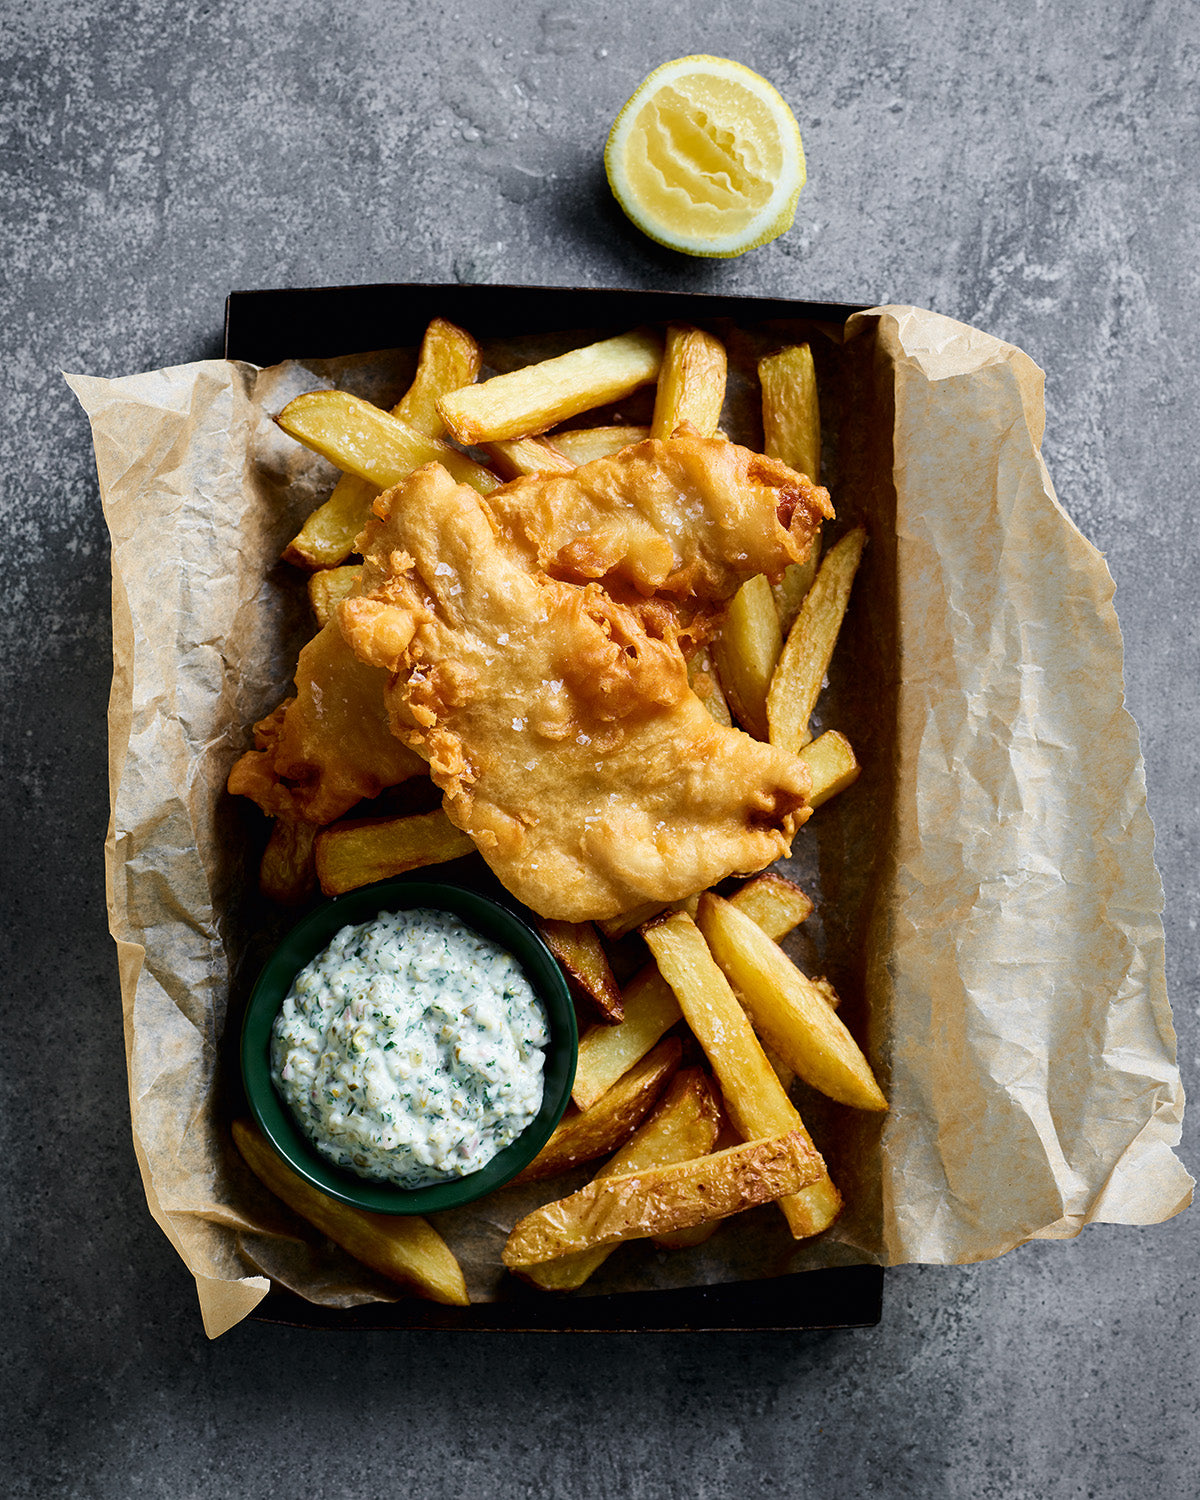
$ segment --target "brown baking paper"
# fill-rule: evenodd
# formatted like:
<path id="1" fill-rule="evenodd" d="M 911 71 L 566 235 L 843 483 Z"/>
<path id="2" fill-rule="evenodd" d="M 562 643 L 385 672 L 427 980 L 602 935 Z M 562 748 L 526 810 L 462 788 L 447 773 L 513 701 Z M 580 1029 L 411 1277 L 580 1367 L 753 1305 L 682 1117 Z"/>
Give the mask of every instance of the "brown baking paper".
<path id="1" fill-rule="evenodd" d="M 848 1199 L 843 1219 L 817 1242 L 796 1246 L 772 1209 L 725 1224 L 706 1246 L 672 1254 L 624 1246 L 589 1287 L 596 1292 L 736 1280 L 853 1261 L 962 1263 L 995 1256 L 1032 1238 L 1073 1236 L 1087 1222 L 1154 1223 L 1188 1204 L 1192 1182 L 1176 1158 L 1183 1104 L 1164 978 L 1162 903 L 1136 728 L 1123 707 L 1122 646 L 1105 562 L 1060 509 L 1041 458 L 1042 374 L 1020 350 L 938 315 L 907 307 L 861 313 L 843 331 L 775 327 L 730 337 L 732 435 L 753 442 L 752 361 L 773 341 L 809 333 L 819 360 L 829 483 L 842 521 L 866 520 L 872 539 L 821 713 L 853 738 L 865 771 L 859 785 L 821 810 L 798 838 L 791 867 L 819 902 L 790 950 L 834 977 L 892 1103 L 883 1122 L 802 1094 L 798 1102 Z M 299 390 L 336 381 L 390 405 L 411 375 L 411 355 L 372 362 L 255 367 L 217 360 L 113 380 L 67 377 L 91 420 L 103 503 L 112 538 L 114 671 L 110 711 L 111 819 L 106 848 L 110 926 L 118 946 L 134 1142 L 150 1209 L 196 1278 L 206 1331 L 214 1337 L 250 1313 L 274 1281 L 314 1301 L 342 1307 L 402 1295 L 309 1230 L 249 1176 L 227 1134 L 237 1066 L 225 1029 L 287 916 L 265 913 L 254 892 L 254 814 L 225 795 L 224 782 L 253 722 L 284 696 L 306 624 L 301 591 L 278 555 L 335 476 L 269 420 Z M 499 1249 L 512 1222 L 548 1191 L 512 1190 L 436 1220 L 463 1263 L 475 1301 L 500 1295 Z M 493 367 L 512 362 L 512 348 L 485 351 Z"/>

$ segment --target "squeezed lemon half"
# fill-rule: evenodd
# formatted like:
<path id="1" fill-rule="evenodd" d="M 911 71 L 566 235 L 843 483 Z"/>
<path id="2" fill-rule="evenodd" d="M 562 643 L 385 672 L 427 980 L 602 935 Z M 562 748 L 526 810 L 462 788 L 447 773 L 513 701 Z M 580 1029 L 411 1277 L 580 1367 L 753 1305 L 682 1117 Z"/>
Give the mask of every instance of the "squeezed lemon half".
<path id="1" fill-rule="evenodd" d="M 772 84 L 736 61 L 697 54 L 665 63 L 648 76 L 622 108 L 611 129 L 605 149 L 605 166 L 610 186 L 622 209 L 637 227 L 661 245 L 695 256 L 734 257 L 775 238 L 791 226 L 807 170 L 797 119 Z"/>

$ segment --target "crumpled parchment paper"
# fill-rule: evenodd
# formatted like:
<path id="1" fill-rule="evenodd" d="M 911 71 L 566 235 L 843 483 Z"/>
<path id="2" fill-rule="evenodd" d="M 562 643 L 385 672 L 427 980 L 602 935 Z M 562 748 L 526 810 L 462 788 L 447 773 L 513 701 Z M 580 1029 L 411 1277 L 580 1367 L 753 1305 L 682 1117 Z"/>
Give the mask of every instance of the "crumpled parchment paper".
<path id="1" fill-rule="evenodd" d="M 858 787 L 824 807 L 798 838 L 791 869 L 819 901 L 793 951 L 834 977 L 892 1104 L 882 1123 L 803 1094 L 799 1105 L 848 1200 L 842 1220 L 816 1243 L 796 1246 L 769 1208 L 727 1223 L 708 1245 L 669 1256 L 631 1245 L 612 1258 L 593 1291 L 717 1282 L 853 1261 L 962 1263 L 996 1256 L 1032 1238 L 1070 1237 L 1088 1222 L 1157 1223 L 1188 1204 L 1193 1183 L 1175 1156 L 1183 1107 L 1164 973 L 1162 903 L 1136 727 L 1123 706 L 1122 646 L 1106 564 L 1060 508 L 1041 457 L 1042 373 L 1019 349 L 934 313 L 891 306 L 856 315 L 843 331 L 774 325 L 731 338 L 733 437 L 755 442 L 736 368 L 787 337 L 812 336 L 821 378 L 829 484 L 842 521 L 866 520 L 872 539 L 820 713 L 854 741 L 865 771 Z M 399 1294 L 309 1230 L 250 1177 L 227 1134 L 238 1085 L 227 1029 L 275 932 L 254 895 L 253 814 L 223 791 L 252 723 L 284 696 L 306 626 L 301 591 L 278 555 L 335 475 L 277 430 L 270 418 L 299 390 L 337 381 L 390 405 L 411 373 L 411 354 L 371 365 L 201 363 L 116 379 L 67 376 L 90 419 L 112 549 L 114 671 L 110 710 L 111 821 L 105 850 L 110 924 L 118 949 L 134 1142 L 150 1209 L 195 1276 L 206 1330 L 213 1337 L 248 1315 L 274 1282 L 341 1307 Z M 516 1189 L 437 1220 L 464 1265 L 474 1300 L 499 1293 L 499 1249 L 512 1221 L 535 1201 Z"/>

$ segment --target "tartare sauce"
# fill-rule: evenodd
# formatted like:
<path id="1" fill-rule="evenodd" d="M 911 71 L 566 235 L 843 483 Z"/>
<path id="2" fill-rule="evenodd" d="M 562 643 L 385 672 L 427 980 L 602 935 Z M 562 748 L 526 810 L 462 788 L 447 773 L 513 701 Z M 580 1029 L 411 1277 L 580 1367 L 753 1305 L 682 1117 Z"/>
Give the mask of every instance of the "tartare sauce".
<path id="1" fill-rule="evenodd" d="M 270 1055 L 275 1086 L 315 1148 L 335 1163 L 366 1178 L 411 1188 L 449 1180 L 475 1172 L 514 1141 L 536 1116 L 542 1102 L 544 1050 L 550 1038 L 546 1013 L 515 957 L 445 912 L 414 908 L 343 928 L 328 946 L 298 974 L 274 1024 Z"/>

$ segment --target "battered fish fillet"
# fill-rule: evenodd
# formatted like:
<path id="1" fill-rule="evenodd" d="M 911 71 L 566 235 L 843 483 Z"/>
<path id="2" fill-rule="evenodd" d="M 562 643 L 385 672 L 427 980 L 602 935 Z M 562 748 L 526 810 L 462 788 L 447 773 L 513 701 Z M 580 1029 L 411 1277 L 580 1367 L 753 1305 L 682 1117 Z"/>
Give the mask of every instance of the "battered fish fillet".
<path id="1" fill-rule="evenodd" d="M 761 572 L 776 580 L 788 564 L 805 560 L 821 521 L 834 515 L 827 491 L 782 463 L 722 439 L 678 435 L 667 441 L 647 440 L 563 474 L 536 475 L 514 480 L 489 494 L 488 504 L 504 533 L 528 548 L 537 566 L 553 577 L 576 582 L 596 579 L 618 597 L 624 584 L 637 594 L 723 605 L 746 579 Z"/>
<path id="2" fill-rule="evenodd" d="M 359 540 L 365 561 L 359 593 L 338 606 L 343 635 L 363 662 L 394 674 L 387 692 L 394 732 L 427 759 L 450 819 L 469 833 L 505 887 L 543 917 L 577 921 L 613 916 L 643 901 L 670 901 L 707 887 L 731 873 L 756 871 L 787 852 L 794 830 L 807 816 L 808 772 L 793 755 L 716 724 L 688 686 L 685 662 L 674 642 L 649 635 L 637 610 L 615 600 L 597 584 L 578 585 L 553 578 L 536 568 L 479 496 L 435 464 L 376 501 L 377 516 Z"/>
<path id="3" fill-rule="evenodd" d="M 425 771 L 424 761 L 392 734 L 384 696 L 388 674 L 360 662 L 347 645 L 334 619 L 301 649 L 295 676 L 296 694 L 254 727 L 258 749 L 244 753 L 232 768 L 227 785 L 232 794 L 249 796 L 269 815 L 321 825 L 335 820 L 358 802 Z"/>

